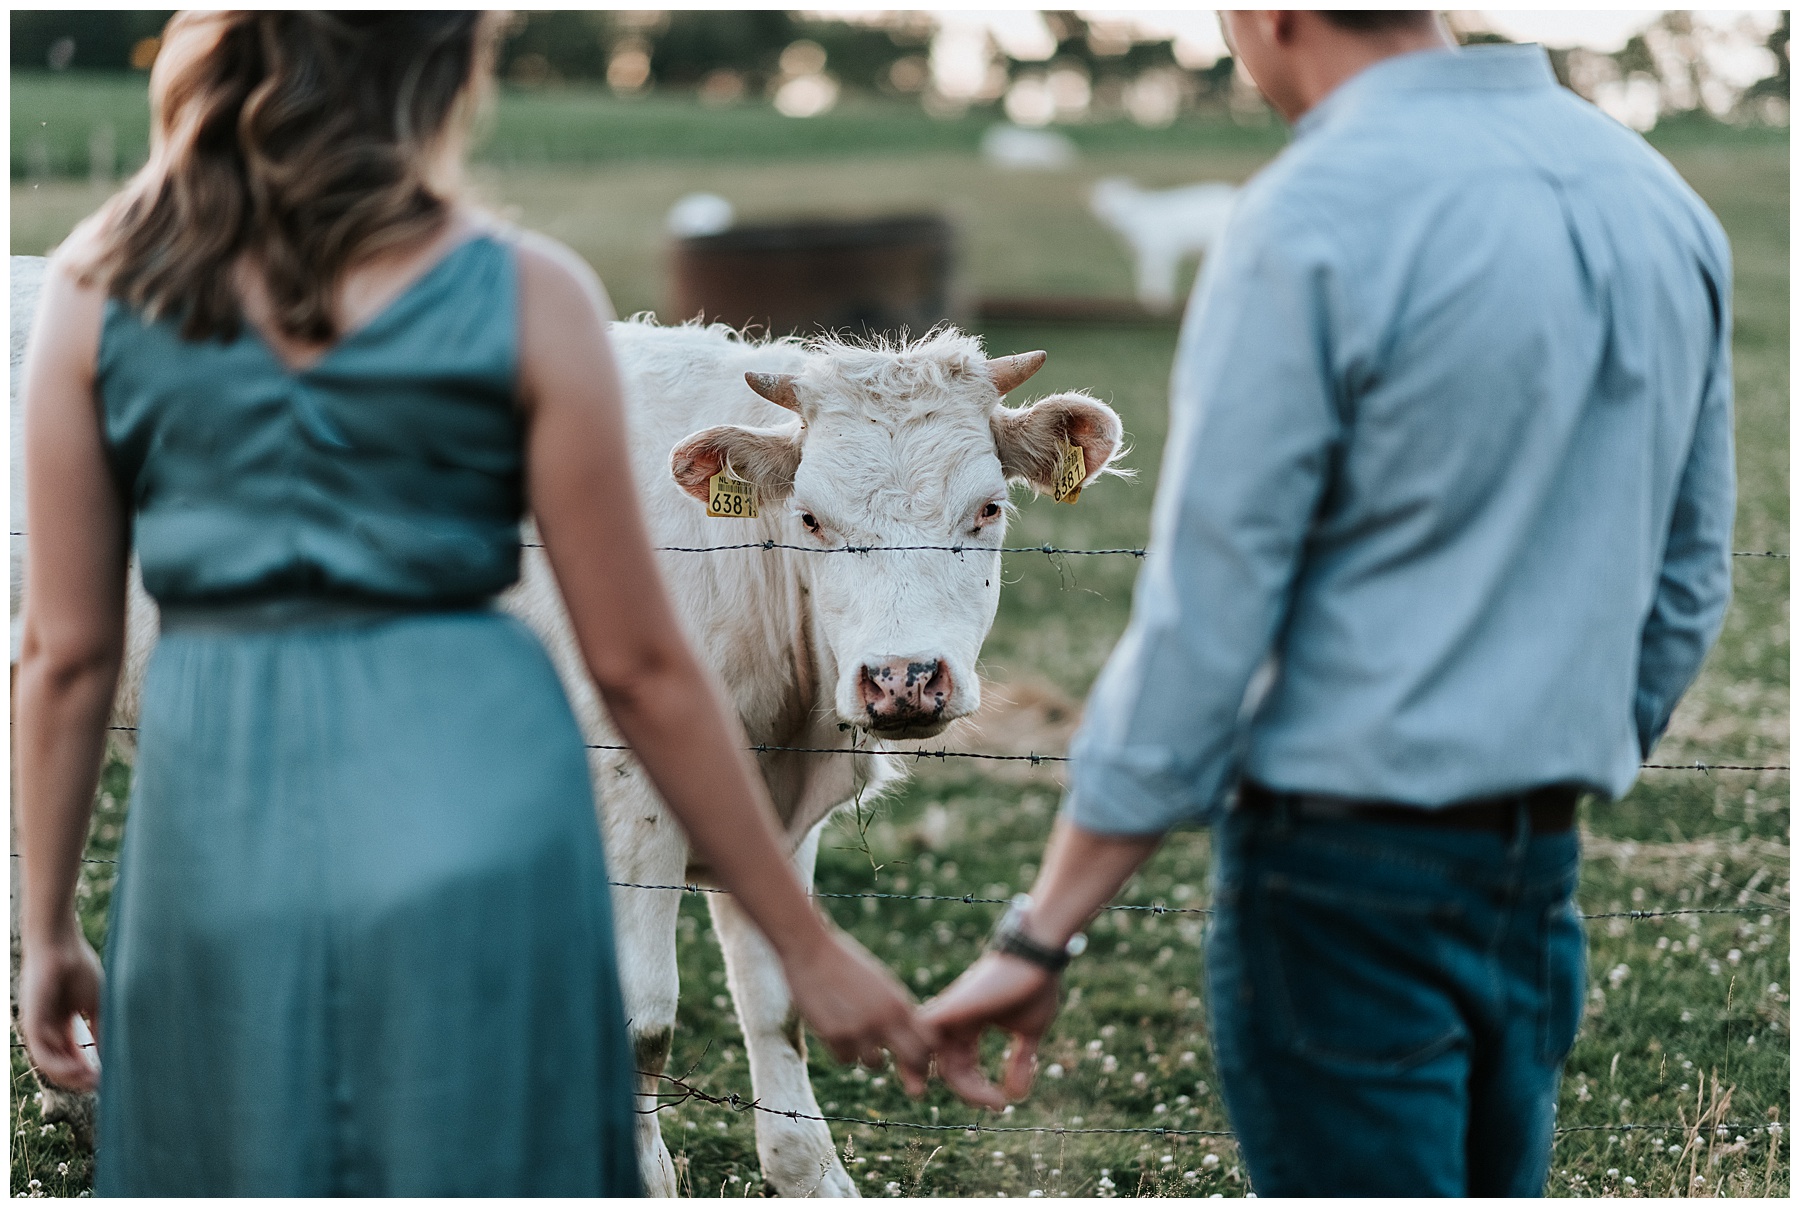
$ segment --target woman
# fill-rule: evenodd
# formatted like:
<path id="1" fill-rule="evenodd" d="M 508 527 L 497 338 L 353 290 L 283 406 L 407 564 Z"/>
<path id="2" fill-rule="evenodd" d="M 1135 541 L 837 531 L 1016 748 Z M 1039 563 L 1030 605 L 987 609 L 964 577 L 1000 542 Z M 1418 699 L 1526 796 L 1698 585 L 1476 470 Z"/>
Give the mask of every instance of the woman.
<path id="1" fill-rule="evenodd" d="M 186 13 L 171 21 L 151 82 L 156 143 L 147 167 L 54 258 L 28 360 L 25 389 L 30 566 L 18 699 L 25 889 L 20 1020 L 34 1061 L 52 1082 L 84 1089 L 98 1080 L 75 1038 L 74 1016 L 93 1022 L 103 1053 L 97 1190 L 104 1194 L 618 1194 L 635 1192 L 631 1060 L 618 1001 L 605 870 L 582 741 L 546 655 L 525 629 L 489 605 L 517 577 L 519 516 L 534 513 L 585 659 L 615 720 L 703 858 L 776 946 L 801 1011 L 841 1061 L 894 1052 L 910 1088 L 922 1089 L 928 1044 L 905 992 L 867 953 L 823 923 L 788 868 L 739 728 L 677 632 L 621 461 L 623 415 L 599 282 L 565 248 L 503 230 L 454 197 L 465 129 L 490 64 L 494 26 L 476 13 Z M 144 686 L 133 799 L 113 907 L 106 977 L 76 922 L 73 891 L 121 658 L 127 556 L 133 541 L 163 628 Z"/>

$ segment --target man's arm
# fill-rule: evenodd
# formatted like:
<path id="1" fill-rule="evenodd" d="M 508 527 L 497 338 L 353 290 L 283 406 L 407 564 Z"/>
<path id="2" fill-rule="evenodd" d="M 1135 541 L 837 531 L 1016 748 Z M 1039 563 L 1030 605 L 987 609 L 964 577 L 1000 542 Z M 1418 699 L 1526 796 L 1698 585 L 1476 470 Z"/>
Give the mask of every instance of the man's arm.
<path id="1" fill-rule="evenodd" d="M 1333 315 L 1350 311 L 1330 250 L 1314 229 L 1290 217 L 1261 211 L 1234 220 L 1189 314 L 1172 381 L 1172 421 L 1153 516 L 1150 553 L 1135 589 L 1131 621 L 1091 692 L 1075 742 L 1065 814 L 1085 829 L 1108 834 L 1155 834 L 1218 809 L 1235 779 L 1235 747 L 1247 685 L 1270 651 L 1286 613 L 1299 560 L 1343 426 L 1334 361 Z"/>
<path id="2" fill-rule="evenodd" d="M 1338 282 L 1321 242 L 1297 225 L 1258 215 L 1234 222 L 1189 314 L 1171 391 L 1174 420 L 1158 489 L 1150 556 L 1137 584 L 1132 621 L 1090 696 L 1075 748 L 1069 793 L 1035 887 L 1025 934 L 1047 947 L 1061 947 L 1137 871 L 1173 823 L 1214 809 L 1234 779 L 1233 748 L 1246 686 L 1274 642 L 1341 427 L 1327 326 Z M 1037 1045 L 1058 1010 L 1058 978 L 1022 958 L 990 954 L 981 958 L 923 1012 L 940 1030 L 937 1068 L 954 1090 L 972 1103 L 993 1107 L 1029 1091 Z M 980 1072 L 977 1043 L 988 1025 L 1015 1035 L 1001 1094 Z"/>
<path id="3" fill-rule="evenodd" d="M 1641 752 L 1646 758 L 1665 730 L 1679 698 L 1692 681 L 1722 626 L 1731 588 L 1731 537 L 1736 503 L 1730 341 L 1729 278 L 1713 286 L 1720 305 L 1717 341 L 1693 440 L 1678 489 L 1657 592 L 1642 633 L 1635 710 Z"/>

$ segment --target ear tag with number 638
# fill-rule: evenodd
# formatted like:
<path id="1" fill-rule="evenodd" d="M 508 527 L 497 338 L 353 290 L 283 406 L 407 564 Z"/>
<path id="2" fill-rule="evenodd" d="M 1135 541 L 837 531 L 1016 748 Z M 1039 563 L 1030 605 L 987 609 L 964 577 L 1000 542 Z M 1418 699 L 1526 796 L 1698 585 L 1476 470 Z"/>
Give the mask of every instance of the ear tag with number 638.
<path id="1" fill-rule="evenodd" d="M 707 516 L 712 517 L 735 518 L 758 518 L 757 491 L 754 484 L 732 478 L 722 471 L 709 479 L 707 507 Z"/>
<path id="2" fill-rule="evenodd" d="M 1068 441 L 1066 437 L 1062 440 L 1058 471 L 1053 486 L 1053 497 L 1056 501 L 1074 504 L 1079 497 L 1082 484 L 1087 475 L 1083 447 Z"/>

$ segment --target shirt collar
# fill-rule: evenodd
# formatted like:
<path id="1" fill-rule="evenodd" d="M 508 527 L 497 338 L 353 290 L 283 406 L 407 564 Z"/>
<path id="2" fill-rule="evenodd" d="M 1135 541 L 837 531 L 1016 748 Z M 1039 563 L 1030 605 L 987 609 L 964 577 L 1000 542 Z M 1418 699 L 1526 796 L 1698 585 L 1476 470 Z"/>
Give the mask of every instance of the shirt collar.
<path id="1" fill-rule="evenodd" d="M 1346 110 L 1364 98 L 1411 90 L 1456 91 L 1553 87 L 1557 84 L 1547 52 L 1537 44 L 1481 45 L 1457 49 L 1438 49 L 1413 52 L 1382 60 L 1349 78 L 1294 124 L 1294 138 L 1300 138 L 1325 124 L 1332 114 Z"/>

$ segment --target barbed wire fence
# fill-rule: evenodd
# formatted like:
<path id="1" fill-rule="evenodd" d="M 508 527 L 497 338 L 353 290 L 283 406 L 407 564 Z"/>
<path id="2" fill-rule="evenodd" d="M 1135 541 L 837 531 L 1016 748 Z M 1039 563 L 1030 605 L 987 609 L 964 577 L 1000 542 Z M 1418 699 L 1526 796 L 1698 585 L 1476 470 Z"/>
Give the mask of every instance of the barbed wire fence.
<path id="1" fill-rule="evenodd" d="M 1229 1129 L 1191 1129 L 1162 1126 L 1090 1127 L 1059 1124 L 1003 1125 L 980 1121 L 935 1123 L 776 1109 L 735 1092 L 715 1095 L 671 1074 L 659 1073 L 654 1076 L 669 1088 L 653 1107 L 637 1109 L 649 1115 L 694 1102 L 731 1111 L 858 1127 L 941 1134 L 962 1133 L 972 1138 L 1002 1134 L 1152 1136 L 1160 1138 L 1232 1138 Z M 1122 556 L 1143 559 L 1150 551 L 1145 547 L 1078 548 L 1053 546 L 875 545 L 812 546 L 767 540 L 723 545 L 656 547 L 662 553 L 699 554 L 777 550 L 808 554 L 852 554 L 940 552 L 959 556 L 986 553 L 1087 557 Z M 802 747 L 760 743 L 745 748 L 755 754 L 792 754 L 821 757 L 883 755 L 911 762 L 964 760 L 1053 765 L 1070 763 L 1070 756 L 1031 752 L 1015 754 L 919 748 L 896 750 L 868 747 Z M 1555 1135 L 1694 1132 L 1781 1137 L 1786 1126 L 1778 1122 L 1684 1122 L 1583 1124 L 1555 1127 Z M 1789 907 L 1743 905 L 1619 910 L 1584 914 L 1585 921 L 1614 920 L 1639 921 L 1705 915 L 1790 915 Z M 989 906 L 1006 905 L 1009 899 L 975 894 L 814 891 L 813 896 L 821 899 L 910 901 Z M 1685 772 L 1790 772 L 1790 765 L 1694 762 L 1677 764 L 1649 763 L 1640 765 L 1644 771 Z M 673 884 L 609 881 L 613 889 L 705 895 L 727 893 L 722 888 L 694 883 Z M 1174 915 L 1210 916 L 1212 909 L 1152 903 L 1110 903 L 1103 911 Z M 1732 551 L 1732 557 L 1788 560 L 1789 554 L 1772 551 Z M 589 750 L 630 752 L 625 744 L 585 744 Z M 82 857 L 83 865 L 117 865 L 117 859 Z M 111 732 L 136 733 L 136 726 L 109 726 Z M 527 548 L 542 548 L 541 543 L 525 542 Z M 14 1050 L 26 1047 L 15 1039 Z"/>

